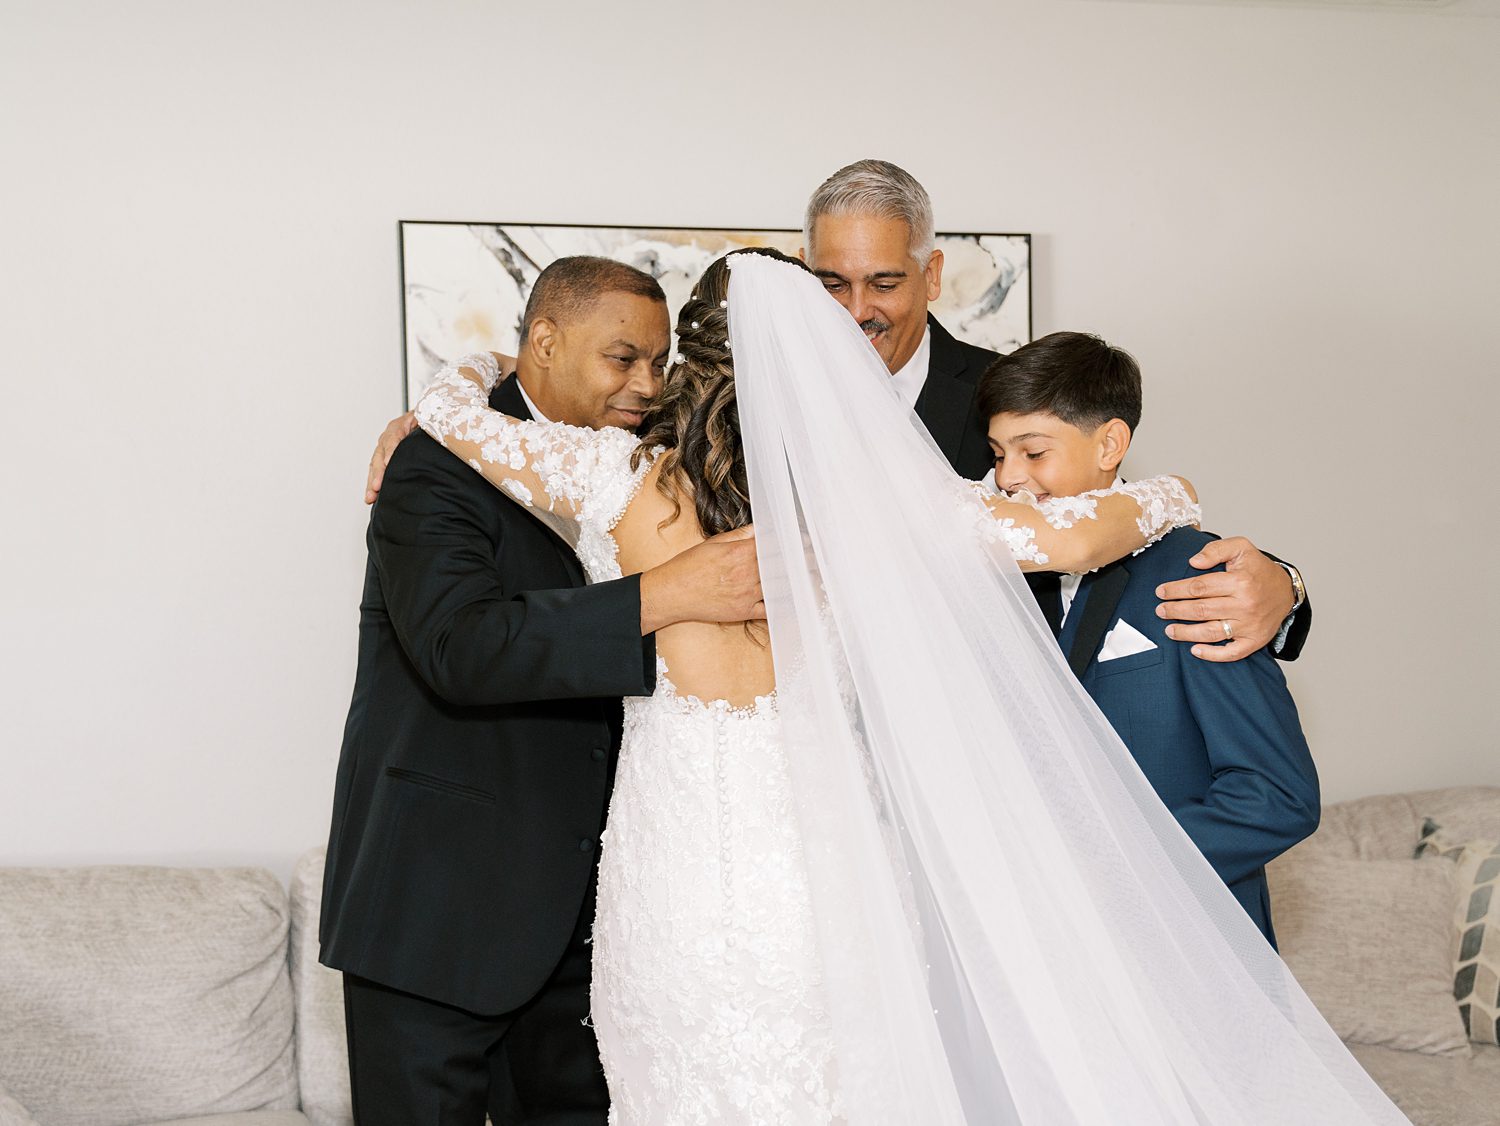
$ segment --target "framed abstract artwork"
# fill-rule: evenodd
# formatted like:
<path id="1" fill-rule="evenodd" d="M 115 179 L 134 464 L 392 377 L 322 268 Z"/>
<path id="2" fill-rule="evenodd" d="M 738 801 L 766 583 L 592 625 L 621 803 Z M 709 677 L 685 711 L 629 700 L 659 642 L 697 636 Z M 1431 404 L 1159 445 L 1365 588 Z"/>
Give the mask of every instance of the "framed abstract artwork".
<path id="1" fill-rule="evenodd" d="M 580 254 L 599 255 L 628 263 L 655 277 L 667 294 L 672 320 L 706 265 L 728 250 L 748 246 L 771 246 L 795 256 L 803 242 L 801 231 L 403 221 L 399 225 L 406 404 L 413 404 L 438 368 L 453 358 L 482 349 L 514 354 L 525 304 L 537 275 L 556 258 Z M 1006 353 L 1031 339 L 1031 237 L 1027 234 L 942 232 L 936 238 L 945 259 L 942 294 L 931 311 L 957 338 Z"/>

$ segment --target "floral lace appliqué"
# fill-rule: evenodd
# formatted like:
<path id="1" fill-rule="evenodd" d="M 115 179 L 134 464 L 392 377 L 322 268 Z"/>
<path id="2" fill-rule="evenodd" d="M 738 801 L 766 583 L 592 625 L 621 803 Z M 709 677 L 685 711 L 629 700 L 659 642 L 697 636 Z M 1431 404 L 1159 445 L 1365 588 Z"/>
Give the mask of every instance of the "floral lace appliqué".
<path id="1" fill-rule="evenodd" d="M 655 449 L 637 465 L 630 464 L 640 441 L 632 434 L 617 428 L 592 429 L 511 418 L 488 407 L 488 395 L 499 378 L 499 366 L 489 352 L 462 357 L 442 369 L 417 404 L 416 420 L 426 433 L 464 457 L 470 467 L 490 478 L 508 496 L 542 516 L 573 546 L 591 581 L 620 577 L 616 546 L 610 534 L 661 450 Z M 465 374 L 463 368 L 474 372 L 479 382 Z"/>
<path id="2" fill-rule="evenodd" d="M 742 708 L 680 694 L 660 661 L 656 694 L 627 700 L 623 742 L 601 857 L 593 965 L 593 1019 L 611 1092 L 611 1126 L 704 1126 L 714 1123 L 827 1126 L 840 1120 L 831 1021 L 822 989 L 821 965 L 779 711 L 774 693 Z"/>
<path id="3" fill-rule="evenodd" d="M 1006 548 L 1017 562 L 1031 562 L 1044 566 L 1051 560 L 1041 551 L 1035 540 L 1035 530 L 1011 517 L 997 517 L 984 502 L 986 491 L 982 483 L 959 481 L 956 496 L 965 513 L 972 518 L 974 528 L 982 542 L 1000 545 Z"/>
<path id="4" fill-rule="evenodd" d="M 1116 486 L 1112 491 L 1134 498 L 1142 511 L 1136 524 L 1147 541 L 1132 554 L 1138 555 L 1175 528 L 1200 524 L 1202 519 L 1201 505 L 1194 501 L 1180 480 L 1171 476 L 1162 476 Z"/>
<path id="5" fill-rule="evenodd" d="M 1010 501 L 1029 506 L 1054 530 L 1068 530 L 1084 520 L 1098 520 L 1098 499 L 1114 495 L 1124 495 L 1135 501 L 1140 510 L 1136 525 L 1146 542 L 1132 554 L 1138 555 L 1175 528 L 1198 524 L 1201 520 L 1201 507 L 1193 500 L 1180 480 L 1171 476 L 1160 476 L 1136 482 L 1116 484 L 1110 488 L 1069 497 L 1052 497 L 1039 502 L 1029 493 L 1022 491 L 1007 495 Z M 983 542 L 1003 544 L 1017 561 L 1045 565 L 1051 560 L 1036 544 L 1034 529 L 1009 516 L 997 516 L 983 501 L 989 494 L 983 483 L 969 481 L 964 489 L 966 504 L 977 500 L 976 525 Z"/>
<path id="6" fill-rule="evenodd" d="M 508 470 L 507 479 L 494 482 L 526 505 L 582 522 L 585 502 L 607 503 L 611 485 L 625 486 L 619 471 L 622 460 L 635 450 L 639 440 L 628 432 L 611 426 L 597 430 L 561 424 L 518 420 L 489 408 L 488 396 L 498 379 L 499 366 L 491 354 L 479 353 L 460 358 L 441 369 L 416 406 L 415 419 L 425 432 L 483 472 L 483 462 Z M 465 368 L 479 377 L 479 382 L 465 374 Z"/>
<path id="7" fill-rule="evenodd" d="M 1051 528 L 1064 531 L 1074 526 L 1082 519 L 1097 519 L 1098 498 L 1096 494 L 1084 494 L 1079 496 L 1050 498 L 1035 505 Z"/>

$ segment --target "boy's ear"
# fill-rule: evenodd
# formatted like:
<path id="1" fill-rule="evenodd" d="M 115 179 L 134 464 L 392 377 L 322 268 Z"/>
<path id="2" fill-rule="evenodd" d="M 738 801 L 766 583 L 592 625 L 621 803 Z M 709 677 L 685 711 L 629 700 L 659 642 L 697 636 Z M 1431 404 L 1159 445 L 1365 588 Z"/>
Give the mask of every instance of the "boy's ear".
<path id="1" fill-rule="evenodd" d="M 1099 453 L 1099 468 L 1104 471 L 1115 473 L 1122 462 L 1129 448 L 1132 436 L 1130 427 L 1121 419 L 1115 418 L 1103 425 L 1098 433 Z"/>

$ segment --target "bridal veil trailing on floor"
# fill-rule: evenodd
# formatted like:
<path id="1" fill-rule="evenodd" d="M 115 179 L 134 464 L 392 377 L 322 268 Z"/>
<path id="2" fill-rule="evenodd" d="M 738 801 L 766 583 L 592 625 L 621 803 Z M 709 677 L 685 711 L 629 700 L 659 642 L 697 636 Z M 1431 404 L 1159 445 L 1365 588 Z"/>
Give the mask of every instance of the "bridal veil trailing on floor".
<path id="1" fill-rule="evenodd" d="M 1359 1067 L 1145 781 L 1126 749 L 1067 669 L 1006 548 L 977 536 L 975 502 L 893 392 L 887 372 L 857 326 L 806 271 L 758 255 L 733 258 L 729 328 L 791 781 L 803 845 L 845 1116 L 852 1126 L 931 1124 L 1277 1124 L 1403 1123 L 1407 1121 Z"/>

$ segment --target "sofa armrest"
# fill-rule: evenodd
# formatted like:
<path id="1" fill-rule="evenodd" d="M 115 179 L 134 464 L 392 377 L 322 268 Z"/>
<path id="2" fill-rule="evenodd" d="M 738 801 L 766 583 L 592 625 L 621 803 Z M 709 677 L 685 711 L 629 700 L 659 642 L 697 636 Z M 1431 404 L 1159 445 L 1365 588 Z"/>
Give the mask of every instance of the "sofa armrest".
<path id="1" fill-rule="evenodd" d="M 290 884 L 291 930 L 289 946 L 289 960 L 294 999 L 298 1075 L 303 1113 L 316 1126 L 352 1126 L 353 1119 L 344 1018 L 342 975 L 320 964 L 318 935 L 325 849 L 320 846 L 301 856 L 294 870 Z"/>

